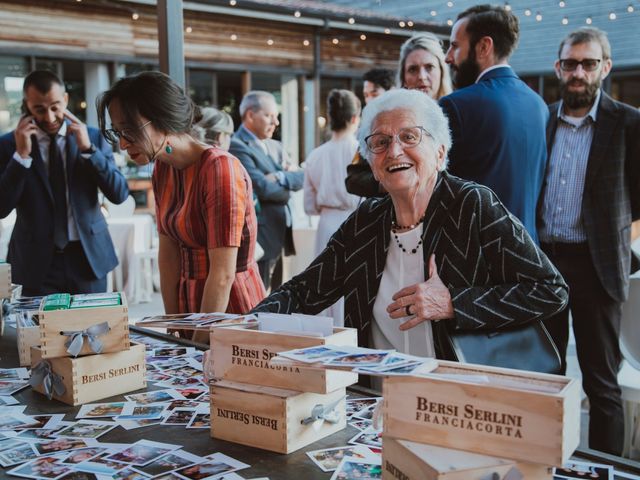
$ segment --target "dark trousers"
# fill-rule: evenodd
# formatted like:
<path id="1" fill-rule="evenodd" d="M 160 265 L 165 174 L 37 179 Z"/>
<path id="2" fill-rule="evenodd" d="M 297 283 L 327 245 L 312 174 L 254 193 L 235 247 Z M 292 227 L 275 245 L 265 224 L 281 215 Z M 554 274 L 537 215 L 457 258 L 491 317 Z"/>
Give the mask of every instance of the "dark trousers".
<path id="1" fill-rule="evenodd" d="M 271 292 L 280 285 L 277 285 L 274 289 L 272 283 L 272 276 L 276 267 L 281 256 L 281 255 L 276 258 L 270 259 L 262 259 L 257 262 L 259 271 L 261 277 L 266 290 L 268 290 L 271 286 Z"/>
<path id="2" fill-rule="evenodd" d="M 55 293 L 68 293 L 72 294 L 83 293 L 97 293 L 106 291 L 106 276 L 97 280 L 90 266 L 80 241 L 68 242 L 64 249 L 54 253 L 51 265 L 40 287 L 36 288 L 23 288 L 22 295 L 27 296 L 37 296 Z"/>
<path id="3" fill-rule="evenodd" d="M 616 455 L 621 455 L 623 447 L 624 419 L 620 388 L 617 379 L 622 357 L 619 345 L 619 338 L 622 309 L 622 303 L 613 300 L 606 292 L 599 279 L 586 244 L 573 245 L 565 244 L 541 244 L 542 248 L 561 273 L 569 287 L 569 308 L 544 322 L 557 345 L 563 362 L 563 371 L 566 371 L 566 353 L 569 335 L 568 314 L 571 310 L 578 359 L 583 378 L 583 388 L 588 397 L 590 405 L 589 440 L 590 448 Z"/>

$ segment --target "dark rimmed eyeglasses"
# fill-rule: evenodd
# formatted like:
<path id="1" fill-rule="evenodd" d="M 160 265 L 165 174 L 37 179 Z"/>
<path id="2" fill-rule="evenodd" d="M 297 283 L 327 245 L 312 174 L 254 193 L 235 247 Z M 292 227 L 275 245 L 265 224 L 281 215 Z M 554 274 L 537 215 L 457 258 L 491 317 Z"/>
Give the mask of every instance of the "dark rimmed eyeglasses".
<path id="1" fill-rule="evenodd" d="M 144 128 L 151 123 L 151 119 L 145 123 L 137 127 L 130 128 L 121 130 L 113 129 L 107 129 L 104 133 L 106 138 L 110 143 L 115 144 L 119 143 L 120 139 L 124 139 L 128 143 L 135 143 L 136 139 L 136 133 Z"/>
<path id="2" fill-rule="evenodd" d="M 561 70 L 566 71 L 575 71 L 580 64 L 584 71 L 590 72 L 595 71 L 598 67 L 602 59 L 584 59 L 580 61 L 573 59 L 560 59 L 559 63 Z"/>
<path id="3" fill-rule="evenodd" d="M 432 135 L 421 126 L 415 126 L 413 127 L 406 127 L 399 130 L 397 134 L 393 135 L 389 135 L 381 133 L 375 133 L 366 137 L 365 142 L 369 151 L 375 154 L 386 152 L 392 144 L 394 137 L 403 148 L 412 148 L 421 143 L 424 134 L 430 136 Z"/>

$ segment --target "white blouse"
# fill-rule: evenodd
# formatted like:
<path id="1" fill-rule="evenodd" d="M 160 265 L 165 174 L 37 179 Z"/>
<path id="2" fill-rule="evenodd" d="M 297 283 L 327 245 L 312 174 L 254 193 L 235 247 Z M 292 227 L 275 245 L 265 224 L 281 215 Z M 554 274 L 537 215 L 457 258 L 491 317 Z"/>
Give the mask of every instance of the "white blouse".
<path id="1" fill-rule="evenodd" d="M 402 353 L 426 357 L 435 357 L 435 352 L 431 322 L 426 321 L 409 330 L 401 331 L 398 326 L 412 317 L 402 317 L 398 319 L 391 319 L 385 309 L 393 302 L 392 296 L 404 287 L 425 281 L 425 268 L 423 260 L 423 244 L 419 246 L 415 254 L 409 253 L 403 252 L 392 234 L 387 257 L 380 285 L 373 309 L 372 337 L 374 349 L 394 349 Z M 400 241 L 407 252 L 411 252 L 418 244 L 422 233 L 422 224 L 415 229 L 397 234 Z"/>

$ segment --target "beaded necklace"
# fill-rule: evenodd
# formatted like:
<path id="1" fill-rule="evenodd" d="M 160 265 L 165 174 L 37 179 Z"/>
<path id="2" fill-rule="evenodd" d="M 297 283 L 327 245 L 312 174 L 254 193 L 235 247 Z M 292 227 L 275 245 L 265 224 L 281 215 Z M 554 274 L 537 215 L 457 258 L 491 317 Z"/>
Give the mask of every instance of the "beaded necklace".
<path id="1" fill-rule="evenodd" d="M 413 249 L 407 250 L 400 240 L 398 236 L 399 231 L 408 231 L 413 229 L 419 226 L 423 221 L 425 217 L 423 215 L 416 224 L 409 225 L 407 226 L 399 225 L 394 221 L 392 221 L 392 226 L 391 231 L 399 248 L 405 253 L 410 254 L 415 254 L 423 243 L 421 235 L 417 244 Z"/>

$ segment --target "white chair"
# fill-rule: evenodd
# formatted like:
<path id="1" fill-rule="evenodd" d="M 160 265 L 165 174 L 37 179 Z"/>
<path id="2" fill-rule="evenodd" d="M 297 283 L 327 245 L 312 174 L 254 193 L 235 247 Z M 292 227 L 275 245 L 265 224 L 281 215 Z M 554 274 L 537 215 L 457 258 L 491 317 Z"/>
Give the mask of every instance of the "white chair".
<path id="1" fill-rule="evenodd" d="M 623 308 L 620 336 L 620 346 L 624 359 L 618 378 L 622 393 L 625 421 L 623 456 L 636 460 L 640 460 L 640 275 L 635 275 L 630 278 L 630 286 L 629 297 Z"/>
<path id="2" fill-rule="evenodd" d="M 105 197 L 103 203 L 110 217 L 129 217 L 133 215 L 136 207 L 135 200 L 130 194 L 123 203 L 119 204 L 115 204 L 111 202 Z"/>

